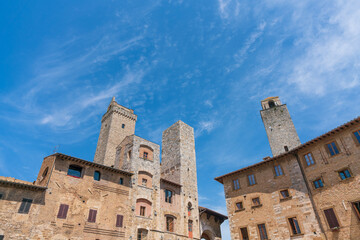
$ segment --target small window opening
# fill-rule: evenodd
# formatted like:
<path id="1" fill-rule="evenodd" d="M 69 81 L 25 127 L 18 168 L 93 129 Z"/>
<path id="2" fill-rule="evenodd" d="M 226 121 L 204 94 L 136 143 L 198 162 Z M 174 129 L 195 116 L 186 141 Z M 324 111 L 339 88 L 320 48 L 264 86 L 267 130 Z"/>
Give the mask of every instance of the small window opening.
<path id="1" fill-rule="evenodd" d="M 94 180 L 99 181 L 100 181 L 100 179 L 101 175 L 99 171 L 94 171 Z"/>
<path id="2" fill-rule="evenodd" d="M 143 158 L 146 159 L 148 159 L 148 152 L 144 152 L 143 154 Z"/>
<path id="3" fill-rule="evenodd" d="M 335 229 L 340 227 L 340 226 L 334 211 L 332 208 L 324 210 L 325 215 L 330 228 L 331 229 Z"/>
<path id="4" fill-rule="evenodd" d="M 31 199 L 29 199 L 23 198 L 22 202 L 18 211 L 18 213 L 22 213 L 27 214 L 29 211 L 33 200 Z"/>
<path id="5" fill-rule="evenodd" d="M 97 210 L 91 209 L 89 211 L 88 222 L 96 222 L 96 220 Z"/>
<path id="6" fill-rule="evenodd" d="M 243 202 L 237 202 L 236 205 L 236 210 L 242 210 L 243 208 Z"/>
<path id="7" fill-rule="evenodd" d="M 173 232 L 174 232 L 174 218 L 172 217 L 166 217 L 166 231 Z"/>
<path id="8" fill-rule="evenodd" d="M 249 236 L 248 233 L 247 228 L 242 228 L 240 229 L 242 240 L 249 240 Z"/>
<path id="9" fill-rule="evenodd" d="M 339 154 L 339 151 L 337 146 L 335 142 L 330 142 L 332 143 L 327 144 L 328 151 L 332 157 L 333 156 Z"/>
<path id="10" fill-rule="evenodd" d="M 142 186 L 146 187 L 147 185 L 147 179 L 143 178 L 142 179 Z"/>
<path id="11" fill-rule="evenodd" d="M 286 152 L 290 151 L 289 150 L 288 146 L 284 146 L 285 153 Z"/>
<path id="12" fill-rule="evenodd" d="M 188 211 L 188 216 L 191 216 L 192 206 L 192 205 L 189 201 L 187 209 Z"/>
<path id="13" fill-rule="evenodd" d="M 172 199 L 173 193 L 172 191 L 165 189 L 165 202 L 172 203 Z"/>
<path id="14" fill-rule="evenodd" d="M 272 108 L 276 106 L 274 101 L 270 100 L 268 103 L 270 108 Z"/>
<path id="15" fill-rule="evenodd" d="M 341 179 L 342 180 L 344 180 L 351 177 L 351 174 L 349 170 L 347 169 L 343 170 L 338 172 Z"/>
<path id="16" fill-rule="evenodd" d="M 240 187 L 239 181 L 240 180 L 237 179 L 233 180 L 233 190 L 237 190 L 241 188 Z"/>
<path id="17" fill-rule="evenodd" d="M 122 178 L 119 179 L 119 184 L 122 185 L 124 185 L 124 179 Z"/>
<path id="18" fill-rule="evenodd" d="M 255 179 L 254 174 L 250 174 L 252 175 L 248 175 L 249 185 L 251 186 L 256 184 L 256 183 Z"/>
<path id="19" fill-rule="evenodd" d="M 288 219 L 290 224 L 293 235 L 300 234 L 301 234 L 300 226 L 299 225 L 298 221 L 296 217 L 292 217 L 294 218 L 290 218 Z"/>
<path id="20" fill-rule="evenodd" d="M 280 191 L 281 197 L 283 199 L 289 198 L 290 196 L 289 192 L 287 189 L 285 190 Z"/>
<path id="21" fill-rule="evenodd" d="M 140 216 L 145 216 L 146 208 L 145 206 L 140 206 Z"/>
<path id="22" fill-rule="evenodd" d="M 74 165 L 70 165 L 68 171 L 67 175 L 78 178 L 81 178 L 82 167 L 81 167 Z"/>
<path id="23" fill-rule="evenodd" d="M 255 198 L 252 199 L 253 206 L 260 206 L 261 205 L 259 197 Z"/>
<path id="24" fill-rule="evenodd" d="M 314 181 L 313 182 L 315 189 L 321 188 L 325 186 L 324 185 L 323 182 L 321 178 L 318 179 Z"/>
<path id="25" fill-rule="evenodd" d="M 124 129 L 125 128 L 125 124 L 122 124 L 122 128 Z"/>

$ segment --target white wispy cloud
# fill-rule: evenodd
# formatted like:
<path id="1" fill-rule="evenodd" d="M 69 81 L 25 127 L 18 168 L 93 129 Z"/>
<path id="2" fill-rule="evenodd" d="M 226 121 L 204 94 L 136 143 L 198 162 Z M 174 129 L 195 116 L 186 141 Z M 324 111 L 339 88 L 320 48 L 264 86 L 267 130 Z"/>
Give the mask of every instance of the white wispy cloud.
<path id="1" fill-rule="evenodd" d="M 199 122 L 197 127 L 195 131 L 195 137 L 198 137 L 204 133 L 209 133 L 215 129 L 216 125 L 216 120 L 208 120 L 204 121 L 201 121 Z"/>
<path id="2" fill-rule="evenodd" d="M 358 53 L 360 52 L 360 16 L 360 2 L 355 0 L 344 1 L 339 0 L 332 2 L 331 7 L 324 8 L 323 12 L 316 13 L 316 17 L 313 16 L 312 27 L 301 29 L 308 29 L 302 34 L 306 37 L 300 39 L 298 43 L 300 47 L 304 47 L 304 53 L 302 54 L 292 62 L 293 69 L 289 78 L 290 82 L 297 85 L 300 90 L 308 94 L 313 94 L 322 96 L 328 93 L 335 92 L 350 88 L 359 87 L 359 80 L 360 58 Z"/>

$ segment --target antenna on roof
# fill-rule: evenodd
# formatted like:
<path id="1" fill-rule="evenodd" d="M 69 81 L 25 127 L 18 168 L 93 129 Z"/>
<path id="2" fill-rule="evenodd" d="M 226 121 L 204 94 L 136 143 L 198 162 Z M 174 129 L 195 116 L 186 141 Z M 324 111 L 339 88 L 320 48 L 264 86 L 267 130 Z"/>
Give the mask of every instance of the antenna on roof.
<path id="1" fill-rule="evenodd" d="M 56 145 L 53 150 L 53 153 L 57 153 L 60 147 L 60 145 Z"/>

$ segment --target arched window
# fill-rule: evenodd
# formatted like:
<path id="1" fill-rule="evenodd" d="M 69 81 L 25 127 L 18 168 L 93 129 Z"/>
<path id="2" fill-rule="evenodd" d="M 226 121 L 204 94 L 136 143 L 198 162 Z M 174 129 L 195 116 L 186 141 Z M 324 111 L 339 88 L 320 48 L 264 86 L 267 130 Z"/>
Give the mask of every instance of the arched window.
<path id="1" fill-rule="evenodd" d="M 152 174 L 148 173 L 150 172 L 143 171 L 139 171 L 138 174 L 138 185 L 143 186 L 148 188 L 152 188 Z"/>
<path id="2" fill-rule="evenodd" d="M 269 100 L 271 101 L 268 101 L 269 107 L 271 108 L 276 106 L 274 101 L 273 100 Z"/>
<path id="3" fill-rule="evenodd" d="M 147 235 L 148 231 L 144 229 L 138 229 L 138 233 L 137 240 L 145 240 L 147 239 Z"/>
<path id="4" fill-rule="evenodd" d="M 188 216 L 191 216 L 192 206 L 192 205 L 189 201 L 188 205 L 187 210 L 188 208 Z"/>
<path id="5" fill-rule="evenodd" d="M 98 171 L 94 171 L 94 180 L 99 181 L 100 181 L 101 175 L 102 174 Z"/>
<path id="6" fill-rule="evenodd" d="M 146 199 L 137 199 L 136 204 L 136 214 L 139 216 L 146 217 L 150 217 L 151 215 L 151 209 L 152 203 Z"/>
<path id="7" fill-rule="evenodd" d="M 153 149 L 151 147 L 144 145 L 140 145 L 139 152 L 139 157 L 143 159 L 152 161 L 153 159 Z"/>
<path id="8" fill-rule="evenodd" d="M 175 217 L 169 215 L 167 216 L 166 217 L 166 231 L 170 232 L 174 232 L 175 218 Z"/>
<path id="9" fill-rule="evenodd" d="M 81 178 L 82 171 L 82 167 L 75 165 L 70 165 L 68 170 L 67 175 L 77 178 Z"/>

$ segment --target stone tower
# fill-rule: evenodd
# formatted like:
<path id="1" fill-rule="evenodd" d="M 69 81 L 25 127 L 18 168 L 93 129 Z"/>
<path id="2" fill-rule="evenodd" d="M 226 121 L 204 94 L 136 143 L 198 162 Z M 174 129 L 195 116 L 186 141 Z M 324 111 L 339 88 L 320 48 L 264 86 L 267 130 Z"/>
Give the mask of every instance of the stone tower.
<path id="1" fill-rule="evenodd" d="M 116 101 L 114 96 L 108 107 L 107 112 L 103 116 L 101 122 L 101 127 L 94 159 L 94 162 L 105 165 L 110 166 L 115 166 L 116 148 L 126 137 L 134 134 L 137 117 L 132 109 L 129 109 L 120 105 Z"/>
<path id="2" fill-rule="evenodd" d="M 195 150 L 194 129 L 180 120 L 163 132 L 162 141 L 162 155 L 161 172 L 164 179 L 174 182 L 182 186 L 181 195 L 181 212 L 188 213 L 180 223 L 185 235 L 187 234 L 187 227 L 189 222 L 192 222 L 193 226 L 193 238 L 200 238 L 199 227 L 198 197 L 196 159 Z"/>
<path id="3" fill-rule="evenodd" d="M 281 104 L 279 97 L 270 97 L 261 101 L 262 109 L 260 112 L 266 131 L 272 152 L 273 156 L 275 156 L 290 150 L 300 145 L 301 143 L 287 108 L 286 104 Z"/>

